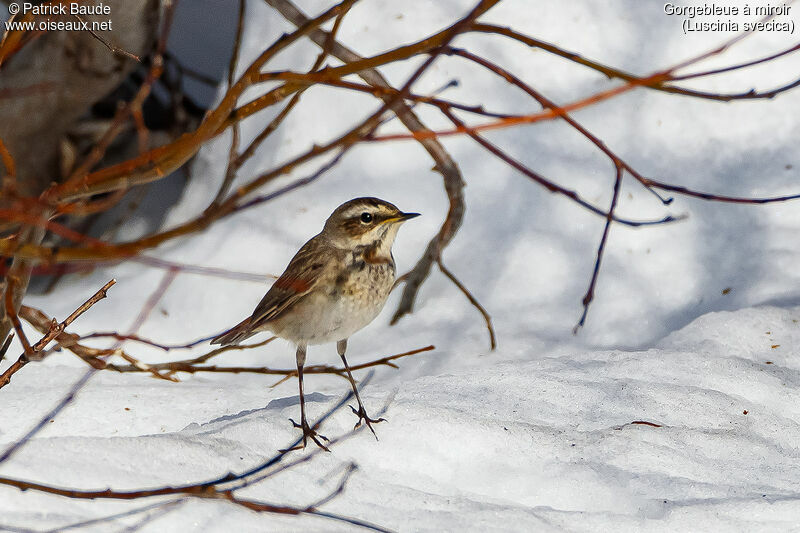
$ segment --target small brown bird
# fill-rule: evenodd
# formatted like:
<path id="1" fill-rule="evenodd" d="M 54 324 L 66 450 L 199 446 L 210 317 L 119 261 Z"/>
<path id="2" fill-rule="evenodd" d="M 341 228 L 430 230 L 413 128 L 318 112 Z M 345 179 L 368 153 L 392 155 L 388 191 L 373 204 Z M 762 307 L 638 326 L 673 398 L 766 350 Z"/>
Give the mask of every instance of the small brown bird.
<path id="1" fill-rule="evenodd" d="M 308 346 L 336 341 L 338 352 L 342 359 L 358 405 L 356 428 L 364 421 L 373 433 L 372 424 L 383 420 L 368 417 L 345 356 L 348 338 L 371 322 L 382 309 L 395 282 L 395 264 L 391 249 L 400 225 L 419 214 L 402 212 L 392 204 L 376 198 L 365 197 L 351 200 L 338 207 L 328 218 L 322 231 L 303 245 L 258 305 L 251 316 L 213 340 L 212 344 L 237 344 L 258 332 L 267 331 L 296 345 L 296 357 L 299 385 L 301 423 L 292 423 L 303 431 L 303 447 L 309 437 L 319 446 L 328 450 L 317 438 L 328 440 L 307 423 L 303 386 L 303 370 Z"/>

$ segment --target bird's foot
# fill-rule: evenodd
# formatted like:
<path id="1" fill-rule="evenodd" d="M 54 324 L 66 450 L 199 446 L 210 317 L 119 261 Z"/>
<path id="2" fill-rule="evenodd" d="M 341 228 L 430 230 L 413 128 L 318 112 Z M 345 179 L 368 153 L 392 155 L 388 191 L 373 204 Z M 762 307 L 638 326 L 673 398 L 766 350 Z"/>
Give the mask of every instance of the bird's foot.
<path id="1" fill-rule="evenodd" d="M 359 408 L 357 409 L 350 405 L 351 410 L 360 418 L 354 427 L 354 430 L 360 427 L 362 422 L 363 421 L 373 434 L 377 441 L 377 436 L 372 426 L 373 423 L 378 424 L 376 423 L 387 421 L 383 418 L 373 419 L 368 416 L 365 409 L 364 409 L 363 405 L 359 404 Z"/>
<path id="2" fill-rule="evenodd" d="M 321 442 L 320 439 L 329 442 L 328 438 L 321 434 L 317 433 L 318 425 L 313 427 L 309 426 L 307 420 L 303 418 L 299 424 L 292 419 L 289 419 L 295 428 L 300 428 L 303 432 L 303 439 L 302 444 L 284 451 L 303 449 L 306 447 L 307 439 L 310 439 L 318 446 L 324 450 L 329 452 L 328 447 Z"/>

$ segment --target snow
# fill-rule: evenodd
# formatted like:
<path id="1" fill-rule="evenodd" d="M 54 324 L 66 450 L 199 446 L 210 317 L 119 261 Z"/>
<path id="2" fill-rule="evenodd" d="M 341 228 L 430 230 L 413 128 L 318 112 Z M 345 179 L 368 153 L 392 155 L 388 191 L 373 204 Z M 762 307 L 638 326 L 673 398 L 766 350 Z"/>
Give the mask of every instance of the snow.
<path id="1" fill-rule="evenodd" d="M 604 222 L 513 172 L 465 137 L 444 140 L 464 174 L 468 207 L 464 226 L 444 254 L 445 262 L 491 313 L 498 334 L 499 350 L 490 353 L 483 320 L 454 286 L 435 269 L 421 291 L 413 314 L 389 328 L 399 290 L 375 322 L 351 338 L 348 357 L 352 365 L 434 343 L 437 350 L 398 360 L 399 369 L 380 367 L 362 394 L 368 409 L 389 419 L 375 427 L 379 440 L 364 432 L 242 494 L 273 503 L 308 504 L 330 492 L 351 460 L 359 466 L 343 494 L 322 508 L 400 531 L 633 531 L 769 531 L 794 529 L 800 521 L 800 366 L 794 350 L 800 340 L 800 301 L 797 203 L 762 206 L 721 205 L 679 197 L 667 208 L 631 181 L 622 188 L 620 215 L 638 219 L 687 214 L 686 221 L 654 228 L 613 227 L 588 325 L 573 337 Z M 259 464 L 298 436 L 287 419 L 300 415 L 295 381 L 274 385 L 276 376 L 199 374 L 171 383 L 138 375 L 101 372 L 47 428 L 0 468 L 0 474 L 72 487 L 130 489 L 199 481 Z M 797 192 L 798 91 L 767 101 L 722 104 L 640 90 L 576 113 L 575 117 L 644 174 L 698 189 L 743 196 Z M 426 153 L 413 141 L 359 145 L 338 166 L 314 184 L 224 220 L 203 233 L 165 245 L 148 254 L 173 261 L 275 275 L 339 203 L 359 195 L 375 195 L 423 216 L 403 226 L 394 249 L 400 271 L 411 268 L 445 218 L 447 197 Z M 661 4 L 630 1 L 523 2 L 505 1 L 483 17 L 628 71 L 647 73 L 704 52 L 732 34 L 681 34 L 680 20 L 664 15 Z M 250 313 L 268 285 L 183 273 L 170 285 L 138 334 L 166 343 L 179 343 L 216 333 Z M 570 129 L 554 123 L 491 132 L 487 137 L 530 166 L 603 207 L 609 203 L 613 173 L 607 160 Z M 130 262 L 68 279 L 53 296 L 28 296 L 27 303 L 62 318 L 112 276 L 119 281 L 104 300 L 73 324 L 76 332 L 127 330 L 166 273 Z M 339 38 L 364 56 L 446 27 L 469 9 L 470 1 L 364 0 L 346 16 Z M 86 528 L 102 532 L 141 521 L 144 531 L 337 531 L 353 527 L 318 518 L 259 515 L 223 502 L 195 500 Z M 377 108 L 371 98 L 338 91 L 332 107 L 329 93 L 316 87 L 240 175 L 245 179 L 334 136 Z M 0 445 L 11 444 L 53 405 L 83 373 L 82 363 L 66 352 L 23 368 L 0 393 Z M 561 104 L 610 86 L 603 76 L 496 36 L 468 35 L 455 44 L 488 55 Z M 77 501 L 3 487 L 0 526 L 40 530 L 123 512 L 151 502 Z M 537 108 L 526 96 L 456 58 L 441 57 L 414 90 L 433 90 L 455 77 L 463 83 L 441 96 L 499 111 L 535 112 Z M 184 221 L 206 206 L 222 179 L 229 137 L 223 135 L 200 153 L 183 199 L 167 214 L 166 227 Z M 704 90 L 729 92 L 776 87 L 791 81 L 799 61 L 791 56 L 752 71 L 686 83 Z M 260 2 L 251 2 L 243 54 L 245 62 L 289 27 Z M 791 38 L 761 32 L 695 69 L 700 70 L 760 57 L 790 44 Z M 292 349 L 280 340 L 256 350 L 221 355 L 216 364 L 293 368 Z M 309 417 L 321 415 L 349 389 L 345 379 L 307 376 Z M 301 42 L 267 67 L 310 66 L 318 51 Z M 206 352 L 208 346 L 168 354 L 128 342 L 126 350 L 148 361 L 172 360 Z M 331 437 L 348 432 L 356 418 L 345 408 L 327 420 L 321 432 Z M 311 347 L 308 364 L 334 364 L 339 361 L 333 346 Z M 419 61 L 383 68 L 390 83 L 401 85 Z M 267 110 L 242 126 L 245 140 L 256 133 L 274 113 Z M 307 165 L 270 185 L 272 191 L 315 170 Z M 433 127 L 448 127 L 435 111 L 419 108 L 420 117 Z M 300 4 L 306 13 L 317 13 L 329 4 L 310 0 Z M 395 120 L 384 131 L 403 131 Z"/>

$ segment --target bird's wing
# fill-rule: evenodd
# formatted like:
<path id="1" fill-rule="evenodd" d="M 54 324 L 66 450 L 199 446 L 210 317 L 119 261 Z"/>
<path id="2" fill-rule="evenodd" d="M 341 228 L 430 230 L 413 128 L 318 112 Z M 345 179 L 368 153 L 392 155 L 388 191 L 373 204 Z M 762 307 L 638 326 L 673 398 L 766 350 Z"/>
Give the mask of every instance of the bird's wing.
<path id="1" fill-rule="evenodd" d="M 250 319 L 250 330 L 254 329 L 275 318 L 295 302 L 313 290 L 320 282 L 322 273 L 326 271 L 326 264 L 333 259 L 321 243 L 319 237 L 314 237 L 301 248 L 290 262 L 283 274 L 278 278 L 255 309 Z"/>

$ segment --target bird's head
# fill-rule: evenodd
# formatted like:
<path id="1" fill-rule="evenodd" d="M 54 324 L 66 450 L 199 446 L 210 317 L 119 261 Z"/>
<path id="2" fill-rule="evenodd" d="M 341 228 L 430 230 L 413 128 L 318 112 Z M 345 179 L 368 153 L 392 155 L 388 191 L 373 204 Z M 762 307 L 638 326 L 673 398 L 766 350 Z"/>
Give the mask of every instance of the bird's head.
<path id="1" fill-rule="evenodd" d="M 379 244 L 383 248 L 390 249 L 401 223 L 420 215 L 416 213 L 404 213 L 391 203 L 372 197 L 363 197 L 351 200 L 339 206 L 330 216 L 327 220 L 323 232 L 335 245 L 344 248 L 354 248 L 360 246 Z"/>

